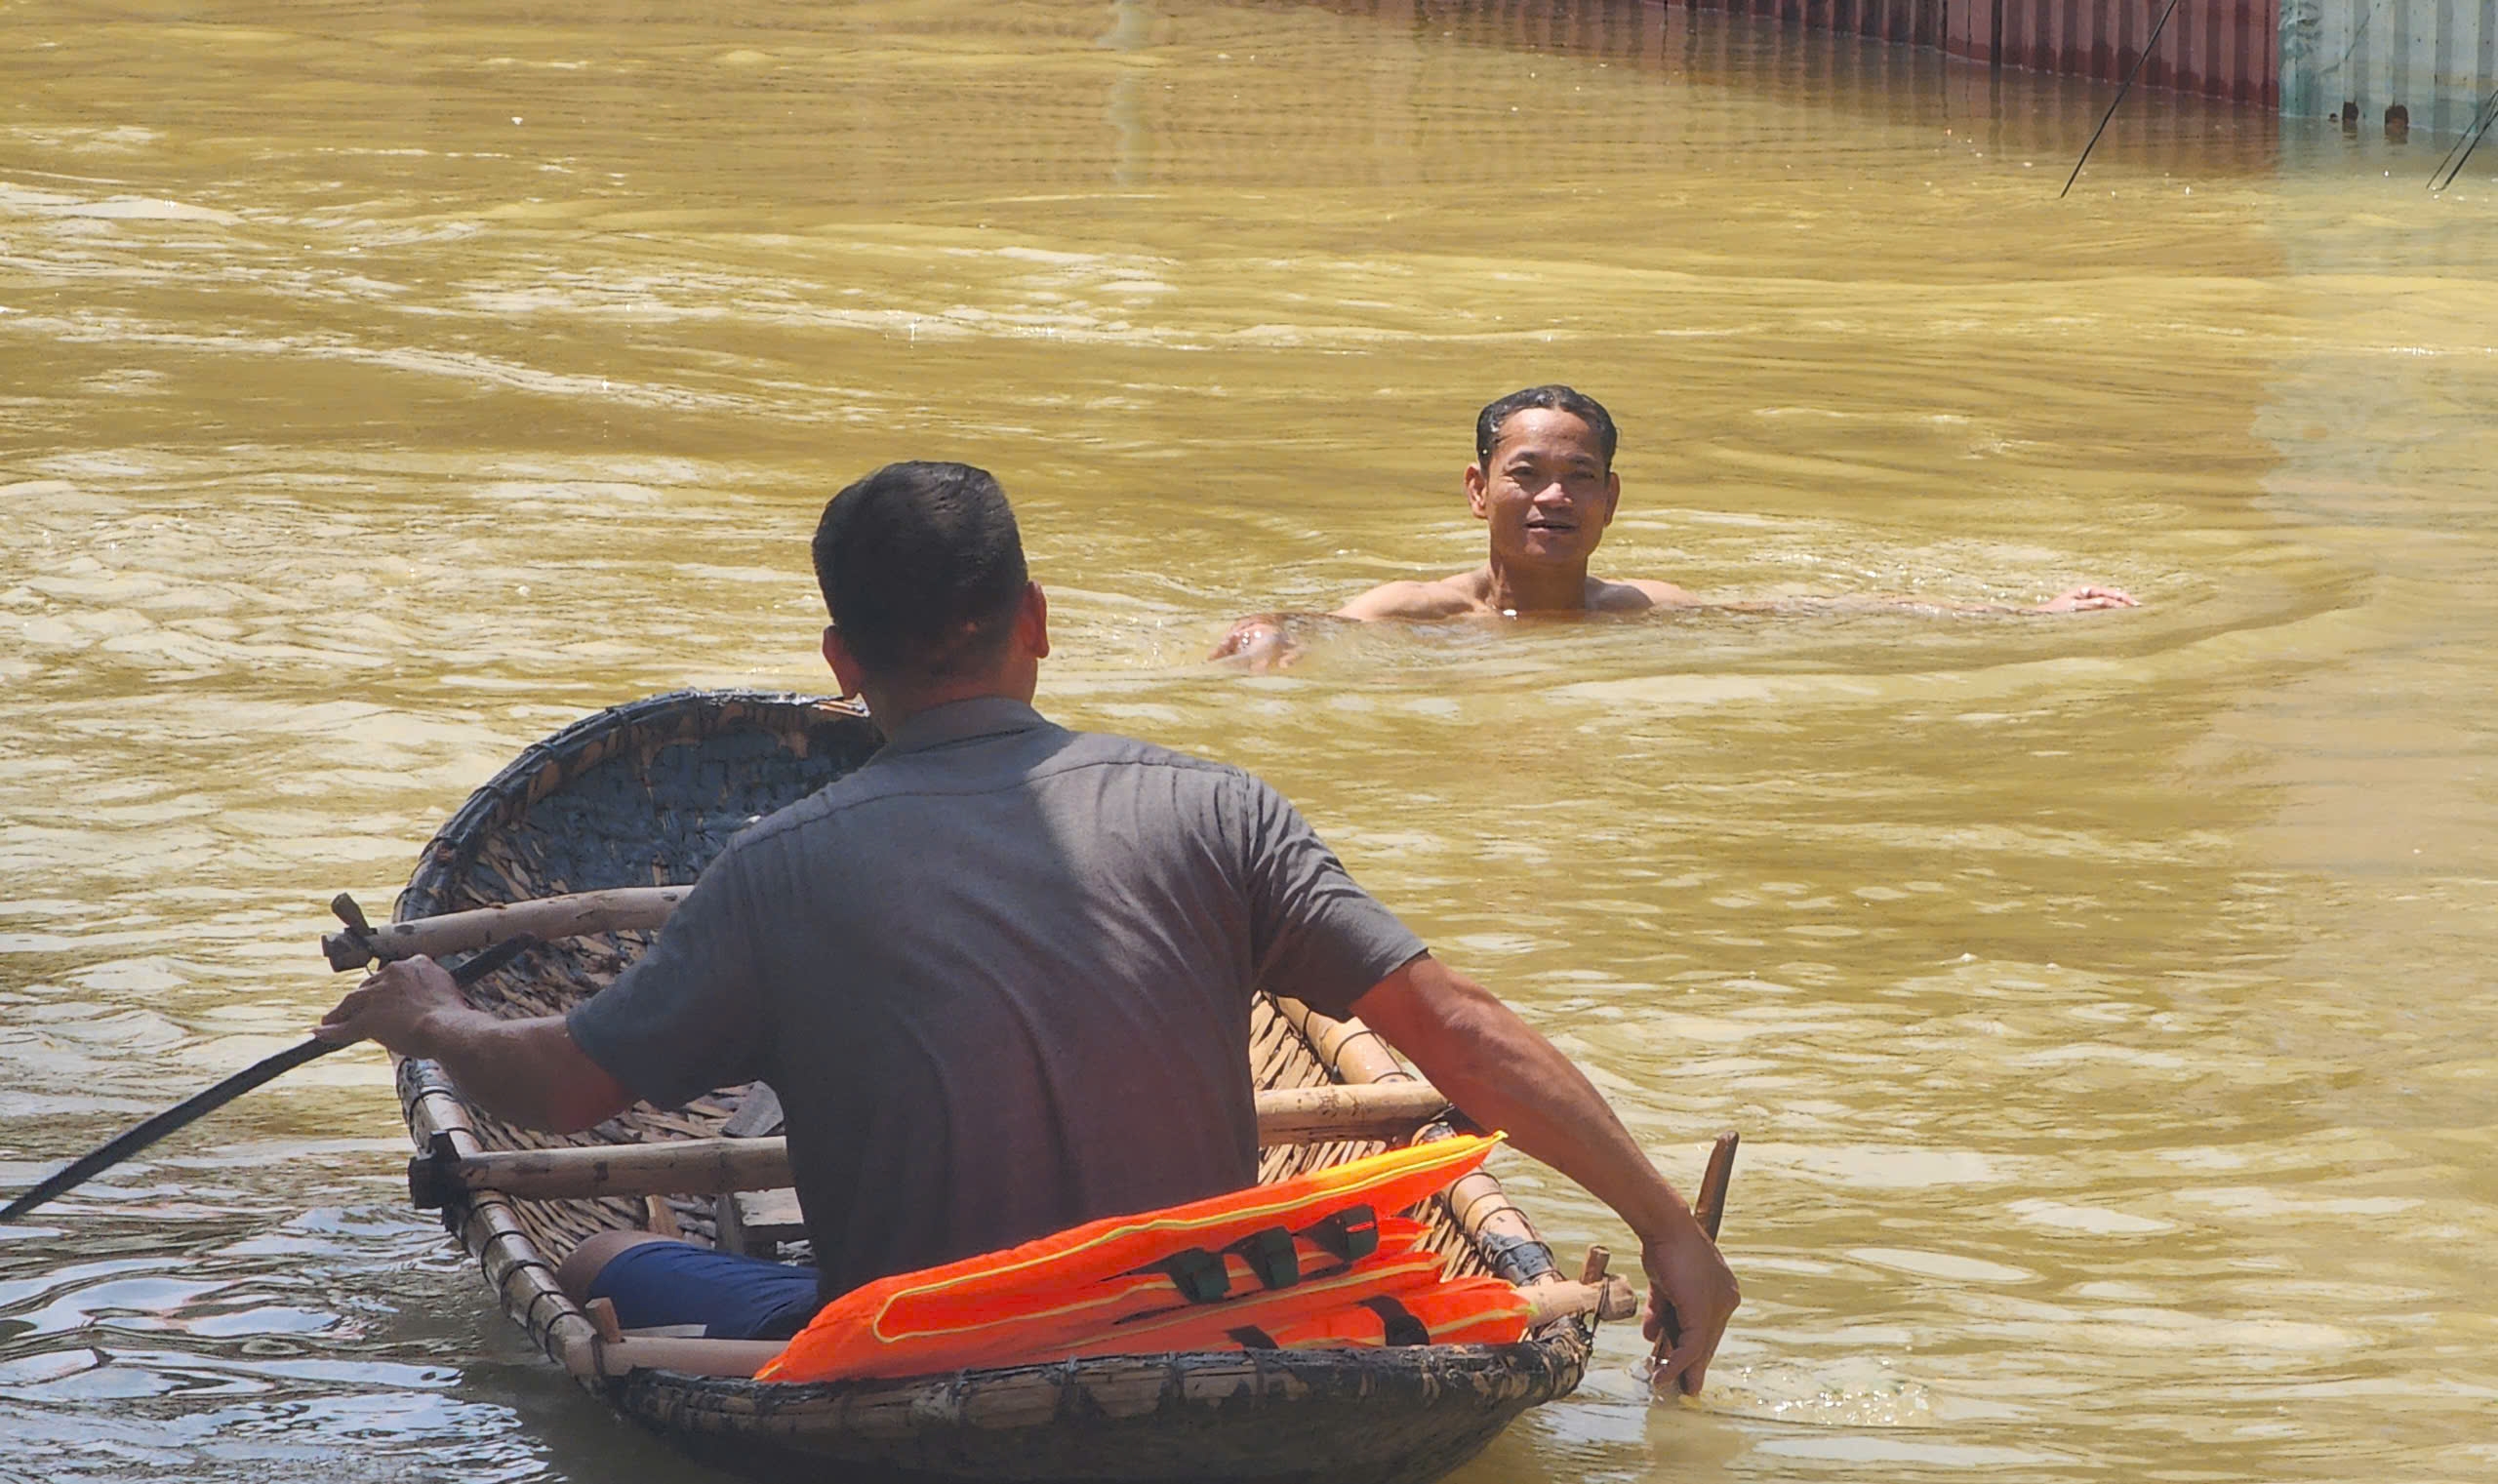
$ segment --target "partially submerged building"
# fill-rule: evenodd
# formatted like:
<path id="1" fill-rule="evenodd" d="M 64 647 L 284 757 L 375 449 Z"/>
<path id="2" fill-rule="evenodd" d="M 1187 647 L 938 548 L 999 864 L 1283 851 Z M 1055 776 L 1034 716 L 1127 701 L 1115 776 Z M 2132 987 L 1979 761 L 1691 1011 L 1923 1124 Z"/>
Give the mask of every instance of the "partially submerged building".
<path id="1" fill-rule="evenodd" d="M 2278 108 L 2285 114 L 2338 116 L 2346 123 L 2461 133 L 2498 88 L 2498 0 L 2176 0 L 2176 8 L 2144 68 L 2143 84 Z M 1813 27 L 1928 47 L 1989 65 L 2115 81 L 2131 71 L 2168 0 L 1695 0 L 1699 7 L 1775 19 Z"/>

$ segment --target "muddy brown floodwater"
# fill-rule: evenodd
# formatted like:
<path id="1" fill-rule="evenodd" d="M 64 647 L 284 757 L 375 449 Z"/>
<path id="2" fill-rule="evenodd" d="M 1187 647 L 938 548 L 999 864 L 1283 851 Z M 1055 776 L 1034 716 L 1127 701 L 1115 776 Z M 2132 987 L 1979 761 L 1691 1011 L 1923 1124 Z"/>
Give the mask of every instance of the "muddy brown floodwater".
<path id="1" fill-rule="evenodd" d="M 1299 800 L 1370 886 L 1583 1062 L 1678 1179 L 1721 1126 L 1747 1137 L 1725 1236 L 1749 1296 L 1701 1403 L 1650 1407 L 1630 1376 L 1636 1337 L 1608 1331 L 1587 1387 L 1512 1429 L 1464 1480 L 2452 1480 L 2498 1477 L 2498 739 L 2497 194 L 2489 152 L 2443 195 L 2422 189 L 2445 145 L 2137 95 L 2068 201 L 2054 195 L 2107 93 L 1674 9 L 1026 0 L 671 8 L 4 0 L 0 69 L 0 1191 L 299 1035 L 339 990 L 312 951 L 332 892 L 385 903 L 439 820 L 521 745 L 596 707 L 681 685 L 821 686 L 803 536 L 831 488 L 896 456 L 982 461 L 1014 492 L 1059 625 L 1046 709 L 1255 767 Z M 397 1183 L 404 1143 L 382 1058 L 359 1052 L 262 1093 L 0 1237 L 0 1475 L 13 1479 L 694 1479 L 538 1360 Z M 1983 603 L 2106 581 L 2145 597 L 2140 611 L 2043 620 L 1834 610 L 1354 633 L 1265 678 L 1198 662 L 1229 618 L 1476 559 L 1457 479 L 1481 401 L 1545 379 L 1577 382 L 1621 418 L 1624 506 L 1601 565 L 1736 596 L 1882 590 Z M 1627 1234 L 1591 1200 L 1516 1158 L 1506 1173 L 1564 1251 Z"/>

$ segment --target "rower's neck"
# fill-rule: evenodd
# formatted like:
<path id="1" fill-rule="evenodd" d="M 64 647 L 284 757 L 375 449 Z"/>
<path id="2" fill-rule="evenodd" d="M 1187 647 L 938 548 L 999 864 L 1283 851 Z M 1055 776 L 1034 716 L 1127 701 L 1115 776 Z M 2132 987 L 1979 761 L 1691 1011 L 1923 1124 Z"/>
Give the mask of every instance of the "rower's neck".
<path id="1" fill-rule="evenodd" d="M 960 701 L 992 696 L 1030 704 L 1036 696 L 1036 665 L 1027 662 L 1001 665 L 997 673 L 947 681 L 914 684 L 887 679 L 863 683 L 859 692 L 876 725 L 890 738 L 907 720 L 922 711 Z"/>
<path id="2" fill-rule="evenodd" d="M 1478 575 L 1478 591 L 1486 605 L 1504 613 L 1583 612 L 1589 607 L 1589 580 L 1587 563 L 1563 567 L 1515 567 L 1493 560 Z"/>

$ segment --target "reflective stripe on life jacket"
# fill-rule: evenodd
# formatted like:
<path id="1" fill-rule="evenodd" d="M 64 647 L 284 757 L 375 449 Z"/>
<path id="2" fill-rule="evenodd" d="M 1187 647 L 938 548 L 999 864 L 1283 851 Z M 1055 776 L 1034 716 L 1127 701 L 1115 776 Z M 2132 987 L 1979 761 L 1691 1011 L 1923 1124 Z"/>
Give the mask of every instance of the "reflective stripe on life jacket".
<path id="1" fill-rule="evenodd" d="M 1279 1349 L 1411 1344 L 1512 1344 L 1522 1338 L 1532 1311 L 1526 1297 L 1507 1281 L 1490 1277 L 1470 1277 L 1443 1281 L 1418 1293 L 1375 1296 L 1351 1305 L 1334 1308 L 1300 1323 L 1262 1327 L 1266 1344 Z"/>
<path id="2" fill-rule="evenodd" d="M 1071 1340 L 1025 1357 L 1037 1360 L 1242 1347 L 1231 1332 L 1246 1326 L 1272 1333 L 1297 1327 L 1368 1298 L 1418 1299 L 1440 1282 L 1444 1259 L 1437 1253 L 1423 1250 L 1386 1257 L 1374 1257 L 1345 1271 L 1281 1290 L 1262 1291 L 1216 1304 L 1189 1307 Z"/>

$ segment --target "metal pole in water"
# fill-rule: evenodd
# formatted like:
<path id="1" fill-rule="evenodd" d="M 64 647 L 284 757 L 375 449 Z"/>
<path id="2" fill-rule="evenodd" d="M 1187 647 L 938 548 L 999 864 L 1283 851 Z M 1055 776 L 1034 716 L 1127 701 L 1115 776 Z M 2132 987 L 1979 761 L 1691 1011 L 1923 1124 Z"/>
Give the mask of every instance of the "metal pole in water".
<path id="1" fill-rule="evenodd" d="M 2059 194 L 2059 199 L 2065 198 L 2123 99 L 2140 75 L 2177 6 L 2179 0 L 2170 0 L 2153 29 L 2134 65 L 2090 139 Z"/>

